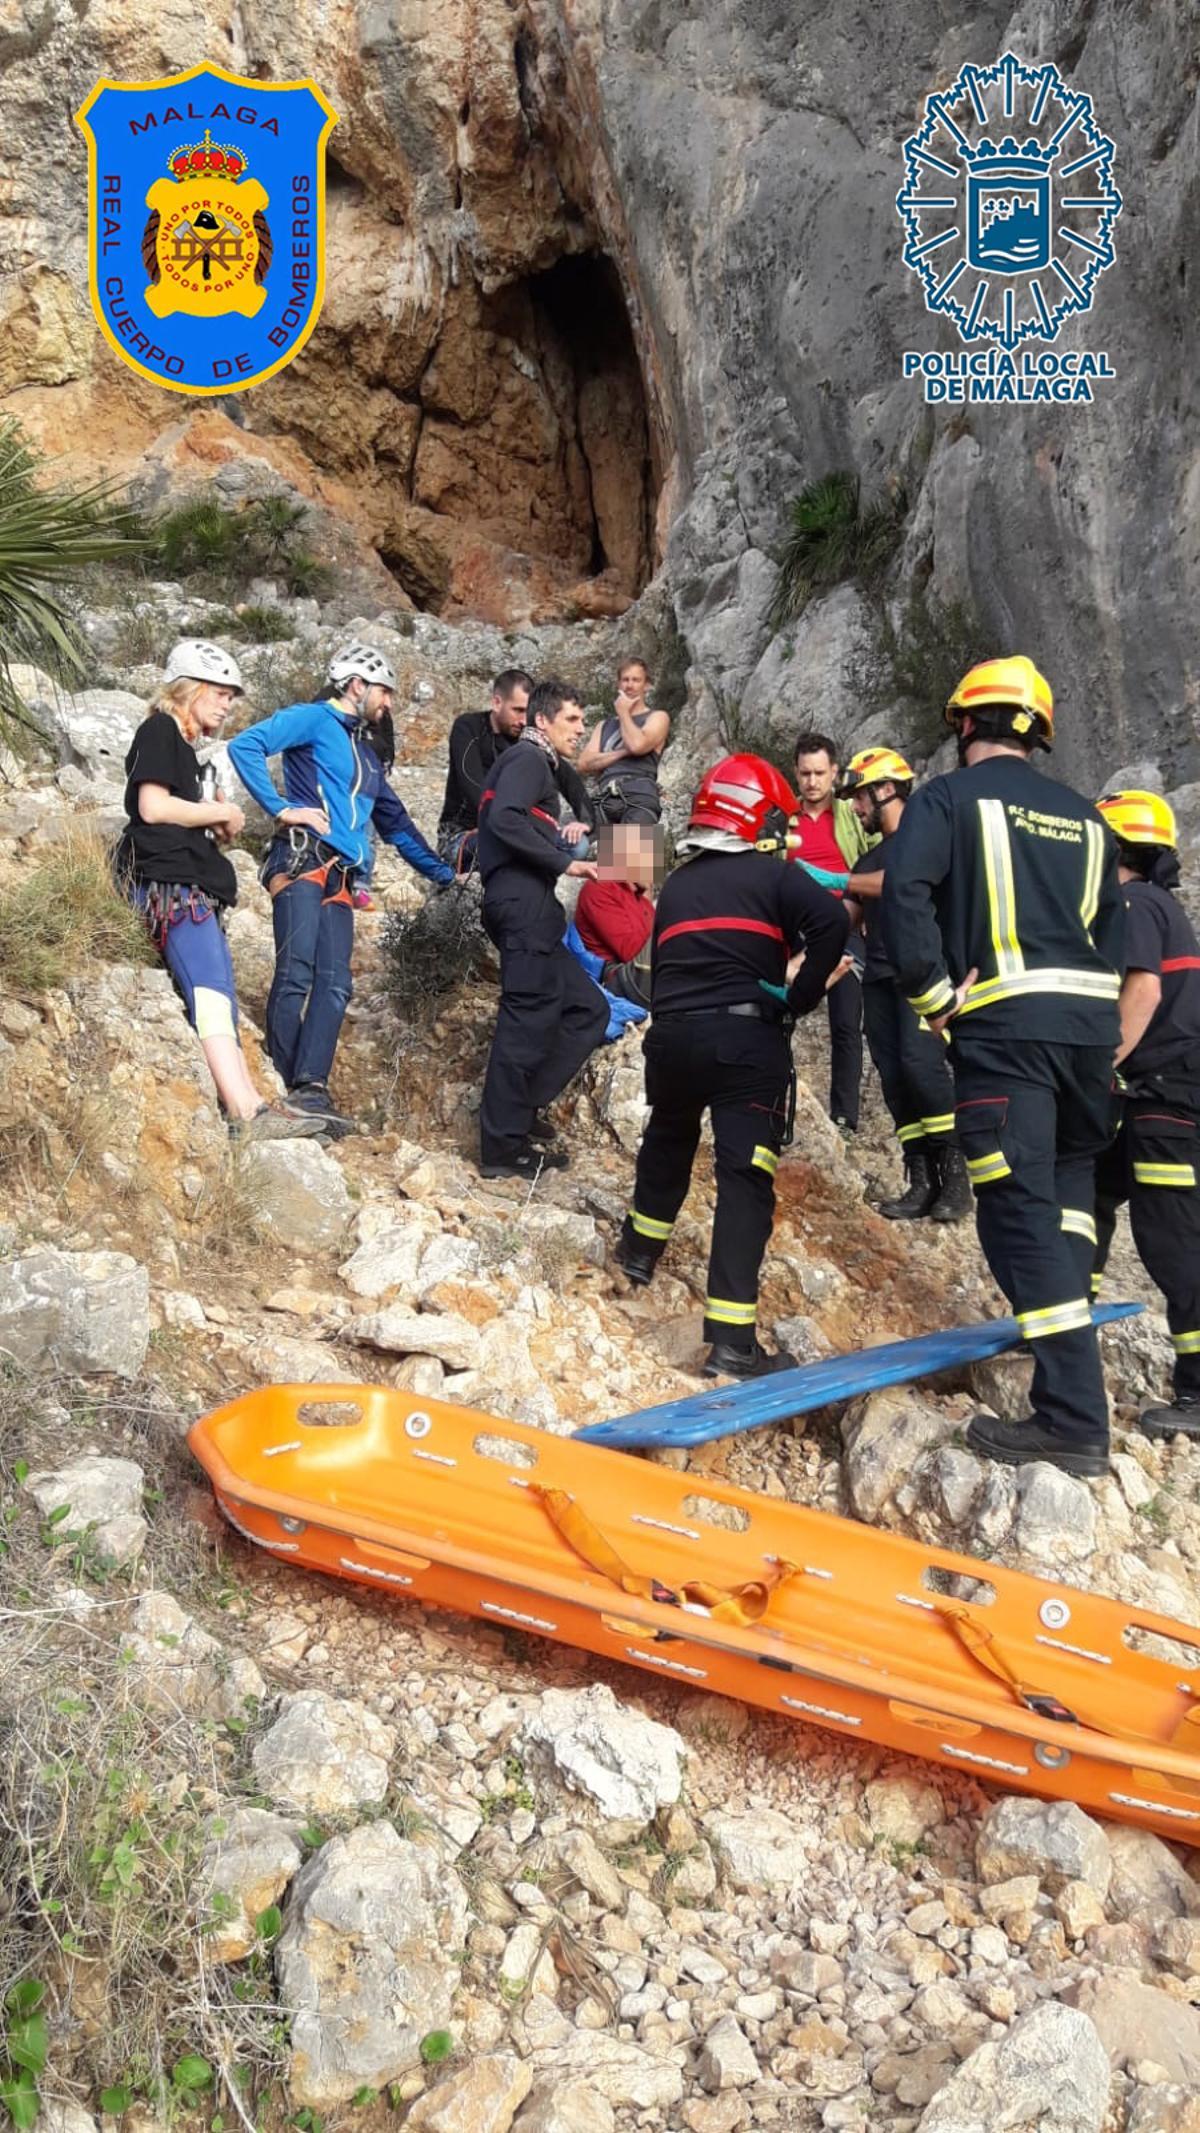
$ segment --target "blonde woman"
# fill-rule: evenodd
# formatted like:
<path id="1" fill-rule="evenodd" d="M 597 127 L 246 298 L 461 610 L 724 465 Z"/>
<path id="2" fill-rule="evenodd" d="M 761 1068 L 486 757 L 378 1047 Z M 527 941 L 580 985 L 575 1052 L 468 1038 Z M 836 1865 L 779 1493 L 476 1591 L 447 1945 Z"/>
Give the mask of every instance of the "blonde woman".
<path id="1" fill-rule="evenodd" d="M 233 1137 L 257 1139 L 315 1137 L 322 1122 L 264 1101 L 251 1080 L 238 1037 L 238 1015 L 233 968 L 223 928 L 225 911 L 237 901 L 237 877 L 224 849 L 244 828 L 243 809 L 217 792 L 212 773 L 203 771 L 195 744 L 215 737 L 244 686 L 236 660 L 213 643 L 191 639 L 178 642 L 170 653 L 159 690 L 135 734 L 125 761 L 127 823 L 116 854 L 116 872 L 123 888 L 140 912 L 183 1000 L 190 1024 L 196 1030 Z"/>

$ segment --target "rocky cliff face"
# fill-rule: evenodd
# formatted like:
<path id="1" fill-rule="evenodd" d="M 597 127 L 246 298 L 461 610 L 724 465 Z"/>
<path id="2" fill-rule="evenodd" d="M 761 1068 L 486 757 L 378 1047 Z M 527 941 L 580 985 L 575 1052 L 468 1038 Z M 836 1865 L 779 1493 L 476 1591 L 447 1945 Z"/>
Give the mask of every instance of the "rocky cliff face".
<path id="1" fill-rule="evenodd" d="M 842 735 L 895 718 L 894 667 L 876 609 L 845 586 L 780 637 L 769 624 L 785 505 L 807 482 L 837 468 L 859 472 L 866 491 L 904 489 L 904 537 L 886 587 L 892 632 L 919 671 L 963 644 L 1032 650 L 1053 676 L 1063 713 L 1063 767 L 1086 780 L 1149 750 L 1173 779 L 1195 776 L 1200 480 L 1196 329 L 1200 35 L 1194 10 L 1087 0 L 976 4 L 955 23 L 938 0 L 889 11 L 767 0 L 731 12 L 710 0 L 451 0 L 440 9 L 337 0 L 320 9 L 181 1 L 164 15 L 118 0 L 79 13 L 69 0 L 29 1 L 4 38 L 6 124 L 31 150 L 14 167 L 4 225 L 12 267 L 0 299 L 0 387 L 37 433 L 61 446 L 83 437 L 94 462 L 204 480 L 212 458 L 286 439 L 292 483 L 350 522 L 415 604 L 491 617 L 619 610 L 664 557 L 703 718 L 782 726 L 815 707 Z M 143 78 L 210 59 L 263 78 L 311 72 L 342 114 L 332 145 L 328 296 L 321 325 L 301 359 L 265 388 L 197 415 L 121 368 L 96 335 L 84 292 L 84 155 L 64 116 L 103 72 Z M 1010 47 L 1088 90 L 1116 144 L 1125 211 L 1095 309 L 1059 345 L 1105 347 L 1118 374 L 1091 406 L 930 410 L 900 373 L 902 350 L 940 342 L 900 256 L 900 148 L 930 91 Z"/>

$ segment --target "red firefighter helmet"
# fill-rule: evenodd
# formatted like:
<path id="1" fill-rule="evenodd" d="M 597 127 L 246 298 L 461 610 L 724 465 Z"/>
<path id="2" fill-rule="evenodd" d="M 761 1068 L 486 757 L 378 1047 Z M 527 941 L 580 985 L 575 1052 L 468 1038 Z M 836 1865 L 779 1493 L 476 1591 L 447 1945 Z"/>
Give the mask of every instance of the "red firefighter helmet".
<path id="1" fill-rule="evenodd" d="M 689 822 L 690 829 L 713 828 L 733 834 L 750 846 L 769 849 L 784 847 L 788 817 L 797 810 L 796 799 L 784 775 L 765 759 L 746 753 L 723 758 L 706 773 L 695 794 Z"/>

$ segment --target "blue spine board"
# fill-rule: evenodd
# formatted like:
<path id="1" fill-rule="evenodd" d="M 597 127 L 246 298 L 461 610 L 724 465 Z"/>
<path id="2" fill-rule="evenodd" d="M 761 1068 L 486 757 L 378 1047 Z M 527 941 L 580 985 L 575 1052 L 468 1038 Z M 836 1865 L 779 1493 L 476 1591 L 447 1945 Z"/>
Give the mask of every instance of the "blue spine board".
<path id="1" fill-rule="evenodd" d="M 666 1446 L 688 1447 L 776 1423 L 832 1403 L 985 1359 L 1023 1344 L 1016 1318 L 1008 1317 L 907 1339 L 797 1367 L 765 1379 L 737 1384 L 642 1410 L 615 1420 L 586 1426 L 574 1434 L 583 1441 L 623 1450 Z M 1138 1315 L 1144 1307 L 1134 1302 L 1097 1305 L 1092 1313 L 1097 1326 Z"/>

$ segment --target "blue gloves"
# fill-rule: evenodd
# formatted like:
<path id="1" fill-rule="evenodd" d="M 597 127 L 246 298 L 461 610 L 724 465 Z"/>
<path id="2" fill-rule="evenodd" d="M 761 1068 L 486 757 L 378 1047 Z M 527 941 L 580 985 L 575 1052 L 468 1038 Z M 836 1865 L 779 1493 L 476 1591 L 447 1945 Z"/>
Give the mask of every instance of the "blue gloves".
<path id="1" fill-rule="evenodd" d="M 605 1036 L 606 1043 L 616 1041 L 629 1027 L 647 1018 L 648 1010 L 637 1003 L 623 999 L 609 992 L 602 986 L 601 979 L 605 966 L 604 959 L 587 949 L 573 921 L 566 928 L 565 944 L 601 991 L 609 1010 L 609 1018 Z"/>
<path id="2" fill-rule="evenodd" d="M 801 865 L 818 884 L 830 891 L 845 891 L 851 879 L 849 872 L 835 872 L 800 859 L 797 863 Z"/>

